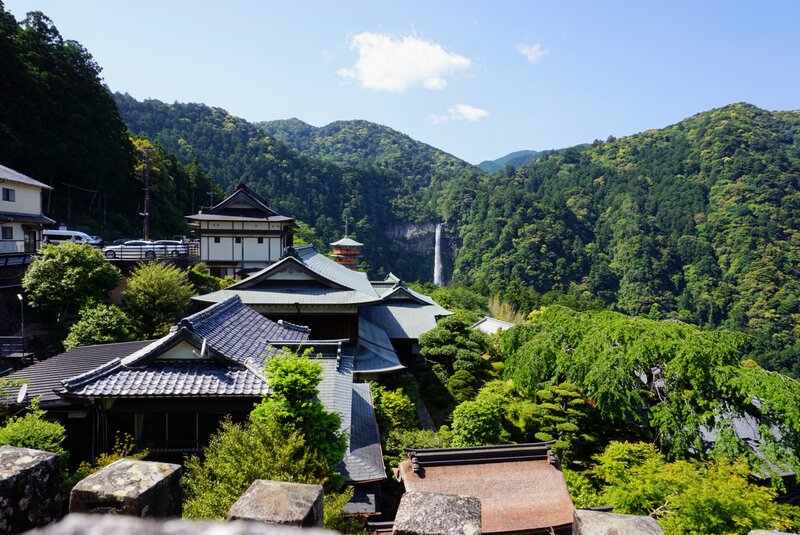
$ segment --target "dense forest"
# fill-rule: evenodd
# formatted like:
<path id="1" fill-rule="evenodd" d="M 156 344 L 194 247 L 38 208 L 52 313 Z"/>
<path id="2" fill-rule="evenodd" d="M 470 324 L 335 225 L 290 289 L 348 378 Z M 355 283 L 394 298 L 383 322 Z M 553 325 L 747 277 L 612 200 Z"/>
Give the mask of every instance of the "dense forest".
<path id="1" fill-rule="evenodd" d="M 434 219 L 434 195 L 446 181 L 456 176 L 454 169 L 469 168 L 467 164 L 429 147 L 425 156 L 412 157 L 413 149 L 392 148 L 392 142 L 384 143 L 381 136 L 391 134 L 390 139 L 402 139 L 413 147 L 428 147 L 384 127 L 365 128 L 363 136 L 350 138 L 342 133 L 334 144 L 342 149 L 335 158 L 333 149 L 324 155 L 313 152 L 301 153 L 264 132 L 264 127 L 230 115 L 225 110 L 200 104 L 166 104 L 156 100 L 138 101 L 128 95 L 114 94 L 121 114 L 134 134 L 147 136 L 172 151 L 184 162 L 197 161 L 229 192 L 238 182 L 243 182 L 260 195 L 278 212 L 295 217 L 314 228 L 322 243 L 332 242 L 344 235 L 346 219 L 349 232 L 366 245 L 366 262 L 377 275 L 392 270 L 411 280 L 428 278 L 432 268 L 432 254 L 409 253 L 385 234 L 387 229 L 410 222 L 424 223 Z M 437 165 L 430 160 L 442 161 L 439 183 L 426 173 Z M 393 149 L 381 156 L 376 151 L 382 144 Z M 304 123 L 289 121 L 298 133 Z M 359 153 L 354 147 L 362 145 L 366 148 Z M 299 132 L 294 139 L 305 138 Z"/>
<path id="2" fill-rule="evenodd" d="M 151 221 L 154 236 L 163 237 L 187 232 L 183 214 L 192 207 L 195 189 L 204 192 L 213 187 L 211 179 L 195 162 L 182 163 L 162 148 L 142 139 L 132 139 L 118 113 L 114 100 L 100 79 L 100 68 L 85 49 L 77 42 L 64 39 L 50 20 L 40 12 L 32 12 L 20 23 L 0 5 L 0 163 L 54 187 L 44 200 L 44 212 L 61 223 L 109 238 L 122 235 L 133 237 L 140 235 L 145 167 L 145 147 L 150 153 L 154 204 Z"/>
<path id="3" fill-rule="evenodd" d="M 699 114 L 670 127 L 547 155 L 528 166 L 495 175 L 466 174 L 453 184 L 438 209 L 460 241 L 453 279 L 476 287 L 488 294 L 498 293 L 526 313 L 555 299 L 586 308 L 609 307 L 628 314 L 680 320 L 707 327 L 723 327 L 753 333 L 755 353 L 765 365 L 797 375 L 800 371 L 797 337 L 800 332 L 799 230 L 800 210 L 800 112 L 769 112 L 747 104 L 737 104 Z"/>

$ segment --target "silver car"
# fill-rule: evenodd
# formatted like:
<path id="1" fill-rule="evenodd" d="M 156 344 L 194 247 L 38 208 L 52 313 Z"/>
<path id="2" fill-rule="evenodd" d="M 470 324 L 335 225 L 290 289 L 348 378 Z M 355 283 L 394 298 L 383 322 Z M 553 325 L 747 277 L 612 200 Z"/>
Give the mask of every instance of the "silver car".
<path id="1" fill-rule="evenodd" d="M 189 253 L 189 247 L 187 243 L 175 240 L 158 240 L 152 243 L 156 245 L 163 246 L 166 255 L 174 257 L 181 256 L 187 256 Z"/>
<path id="2" fill-rule="evenodd" d="M 102 251 L 106 258 L 111 259 L 136 260 L 137 259 L 153 259 L 166 256 L 166 251 L 165 246 L 154 243 L 150 241 L 140 240 L 131 240 L 119 245 L 106 246 Z"/>

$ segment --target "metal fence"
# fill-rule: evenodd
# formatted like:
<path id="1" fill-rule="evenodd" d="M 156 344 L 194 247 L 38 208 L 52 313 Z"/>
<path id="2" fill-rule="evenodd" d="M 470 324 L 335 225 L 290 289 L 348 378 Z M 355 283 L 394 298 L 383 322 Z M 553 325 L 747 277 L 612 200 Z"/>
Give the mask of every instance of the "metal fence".
<path id="1" fill-rule="evenodd" d="M 104 256 L 111 261 L 149 261 L 161 259 L 192 259 L 199 258 L 199 244 L 195 243 L 183 243 L 181 244 L 169 244 L 165 245 L 153 244 L 127 246 L 123 244 L 116 246 L 107 246 L 102 249 Z"/>

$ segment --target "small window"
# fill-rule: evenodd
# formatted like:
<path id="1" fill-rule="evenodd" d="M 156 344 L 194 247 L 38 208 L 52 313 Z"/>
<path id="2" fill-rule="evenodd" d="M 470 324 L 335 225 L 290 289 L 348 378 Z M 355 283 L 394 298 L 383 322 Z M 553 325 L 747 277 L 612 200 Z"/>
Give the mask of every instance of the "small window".
<path id="1" fill-rule="evenodd" d="M 264 238 L 263 237 L 259 237 L 258 239 L 257 237 L 257 243 L 259 244 L 263 244 L 264 240 Z"/>
<path id="2" fill-rule="evenodd" d="M 241 242 L 241 237 L 236 237 L 235 239 L 235 243 L 238 244 L 242 243 Z"/>
<path id="3" fill-rule="evenodd" d="M 15 191 L 14 189 L 6 188 L 2 188 L 2 200 L 5 201 L 11 202 L 15 202 Z"/>
<path id="4" fill-rule="evenodd" d="M 2 227 L 2 239 L 5 240 L 12 240 L 13 238 L 13 227 Z"/>
<path id="5" fill-rule="evenodd" d="M 220 237 L 214 237 L 214 243 L 220 243 L 221 239 Z"/>

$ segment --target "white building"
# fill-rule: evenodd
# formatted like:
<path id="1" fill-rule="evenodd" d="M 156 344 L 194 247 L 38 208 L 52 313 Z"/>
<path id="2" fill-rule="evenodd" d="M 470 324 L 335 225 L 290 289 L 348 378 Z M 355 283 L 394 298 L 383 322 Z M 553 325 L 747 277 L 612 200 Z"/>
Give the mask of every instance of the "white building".
<path id="1" fill-rule="evenodd" d="M 41 243 L 43 226 L 55 222 L 42 214 L 42 191 L 53 189 L 45 184 L 0 164 L 0 254 L 35 252 Z"/>
<path id="2" fill-rule="evenodd" d="M 216 205 L 197 214 L 187 216 L 190 226 L 200 238 L 200 260 L 208 266 L 212 275 L 221 277 L 246 273 L 260 270 L 280 260 L 286 247 L 292 245 L 295 226 L 293 218 L 280 215 L 269 207 L 261 198 L 243 184 L 239 184 L 235 192 Z"/>

